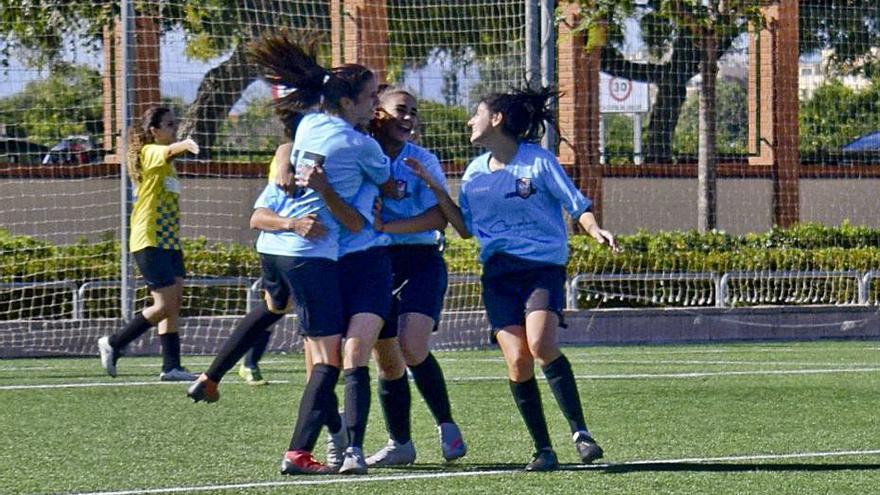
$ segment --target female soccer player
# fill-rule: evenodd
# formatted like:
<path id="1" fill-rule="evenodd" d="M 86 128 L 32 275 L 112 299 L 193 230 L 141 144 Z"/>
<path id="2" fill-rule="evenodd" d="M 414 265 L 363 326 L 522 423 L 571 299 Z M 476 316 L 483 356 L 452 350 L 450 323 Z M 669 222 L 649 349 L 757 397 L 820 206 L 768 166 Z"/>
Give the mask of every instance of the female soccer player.
<path id="1" fill-rule="evenodd" d="M 562 214 L 563 207 L 600 244 L 608 243 L 616 252 L 616 243 L 611 233 L 600 228 L 590 210 L 591 204 L 574 186 L 553 154 L 533 143 L 544 133 L 544 121 L 553 121 L 548 102 L 559 95 L 554 91 L 545 88 L 538 91 L 524 90 L 483 97 L 469 123 L 471 143 L 487 147 L 488 152 L 471 161 L 462 178 L 458 208 L 438 184 L 429 182 L 445 215 L 463 237 L 476 236 L 480 247 L 480 260 L 483 264 L 482 289 L 487 315 L 507 364 L 510 389 L 537 451 L 525 469 L 529 471 L 546 471 L 558 468 L 557 456 L 552 448 L 534 372 L 535 361 L 540 365 L 559 406 L 568 421 L 576 450 L 585 464 L 602 457 L 603 452 L 587 429 L 576 383 L 570 364 L 557 344 L 557 328 L 561 325 L 568 254 L 566 226 Z M 430 180 L 430 175 L 416 163 L 413 168 L 423 179 Z"/>
<path id="2" fill-rule="evenodd" d="M 445 176 L 435 155 L 410 141 L 419 128 L 417 101 L 412 94 L 400 88 L 387 87 L 380 91 L 380 106 L 371 125 L 372 134 L 392 161 L 391 167 L 396 187 L 396 195 L 385 199 L 375 223 L 376 229 L 389 234 L 391 239 L 390 255 L 393 269 L 395 294 L 392 314 L 381 332 L 374 352 L 379 370 L 378 392 L 390 438 L 385 447 L 367 459 L 368 465 L 387 466 L 410 464 L 415 461 L 416 453 L 410 434 L 410 390 L 406 371 L 408 367 L 438 426 L 442 455 L 449 461 L 465 456 L 466 447 L 458 427 L 453 420 L 443 372 L 429 349 L 430 338 L 437 325 L 447 285 L 447 269 L 437 244 L 437 234 L 448 225 L 434 195 L 423 181 L 403 163 L 407 160 L 417 160 L 422 164 L 435 182 L 446 190 Z"/>
<path id="3" fill-rule="evenodd" d="M 271 295 L 287 295 L 270 287 L 282 286 L 293 295 L 297 305 L 301 332 L 305 336 L 313 367 L 300 403 L 296 426 L 289 447 L 282 461 L 281 470 L 284 474 L 328 473 L 334 470 L 316 461 L 311 454 L 320 431 L 336 406 L 332 396 L 342 362 L 340 350 L 345 323 L 339 310 L 342 306 L 338 263 L 340 222 L 357 232 L 363 225 L 363 218 L 347 205 L 365 182 L 384 183 L 391 177 L 388 161 L 375 141 L 355 129 L 368 124 L 376 104 L 377 83 L 374 74 L 365 67 L 351 64 L 326 70 L 316 62 L 317 43 L 302 47 L 287 30 L 264 35 L 253 44 L 251 53 L 255 61 L 267 71 L 267 81 L 294 89 L 280 103 L 307 110 L 320 102 L 322 111 L 303 116 L 294 141 L 291 162 L 300 176 L 310 169 L 325 176 L 330 187 L 327 191 L 300 187 L 292 197 L 274 185 L 268 186 L 257 201 L 251 225 L 262 230 L 257 246 L 263 258 L 264 284 Z M 313 239 L 285 230 L 293 218 L 303 218 L 311 216 L 327 229 L 326 235 Z M 350 371 L 346 365 L 346 414 L 363 409 L 358 397 L 350 398 Z M 287 304 L 287 296 L 272 302 L 276 308 Z M 343 465 L 339 472 L 360 472 Z"/>
<path id="4" fill-rule="evenodd" d="M 98 341 L 101 364 L 109 375 L 115 377 L 117 373 L 116 363 L 128 345 L 157 323 L 163 355 L 163 364 L 159 379 L 165 381 L 192 381 L 195 377 L 180 365 L 180 340 L 178 332 L 178 322 L 185 269 L 179 234 L 179 196 L 181 188 L 173 162 L 174 157 L 185 152 L 198 154 L 200 147 L 192 140 L 175 141 L 178 123 L 174 113 L 169 107 L 150 107 L 142 117 L 140 126 L 133 128 L 128 137 L 127 164 L 128 172 L 136 191 L 130 224 L 131 228 L 129 247 L 153 297 L 153 304 L 134 316 L 122 330 L 110 336 L 101 337 Z"/>

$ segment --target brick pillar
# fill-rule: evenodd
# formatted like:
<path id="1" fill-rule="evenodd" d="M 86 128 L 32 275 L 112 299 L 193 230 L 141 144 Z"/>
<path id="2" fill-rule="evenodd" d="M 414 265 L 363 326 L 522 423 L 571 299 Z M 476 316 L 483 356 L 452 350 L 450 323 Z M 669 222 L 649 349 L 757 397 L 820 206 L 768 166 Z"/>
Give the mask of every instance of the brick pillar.
<path id="1" fill-rule="evenodd" d="M 387 75 L 388 41 L 388 19 L 386 2 L 377 0 L 331 0 L 331 44 L 343 47 L 341 54 L 333 53 L 333 65 L 344 63 L 357 63 L 365 65 L 375 72 L 380 82 L 384 81 Z"/>
<path id="2" fill-rule="evenodd" d="M 591 29 L 589 47 L 584 32 L 572 33 L 573 28 L 580 22 L 577 2 L 560 2 L 564 21 L 559 24 L 558 69 L 559 89 L 563 94 L 559 102 L 559 127 L 561 135 L 569 143 L 561 142 L 559 148 L 560 162 L 570 171 L 577 187 L 594 202 L 593 211 L 601 225 L 602 217 L 602 168 L 599 161 L 599 123 L 600 119 L 599 96 L 599 79 L 600 55 L 605 26 L 597 26 Z"/>
<path id="3" fill-rule="evenodd" d="M 748 99 L 749 121 L 749 163 L 755 165 L 771 165 L 773 172 L 773 211 L 775 224 L 784 227 L 792 226 L 799 221 L 799 168 L 800 164 L 798 114 L 798 0 L 775 0 L 766 2 L 762 9 L 765 24 L 759 31 L 755 26 L 750 27 Z"/>
<path id="4" fill-rule="evenodd" d="M 160 103 L 159 64 L 159 26 L 155 18 L 137 16 L 134 20 L 134 32 L 131 37 L 129 66 L 131 70 L 129 81 L 130 107 L 130 117 L 132 122 L 137 122 L 147 108 Z M 103 45 L 104 73 L 102 78 L 103 88 L 104 149 L 107 154 L 105 160 L 109 163 L 119 163 L 120 132 L 124 127 L 124 105 L 125 99 L 122 93 L 123 81 L 126 76 L 123 60 L 121 37 L 123 30 L 118 17 L 111 27 L 105 27 L 103 33 Z"/>

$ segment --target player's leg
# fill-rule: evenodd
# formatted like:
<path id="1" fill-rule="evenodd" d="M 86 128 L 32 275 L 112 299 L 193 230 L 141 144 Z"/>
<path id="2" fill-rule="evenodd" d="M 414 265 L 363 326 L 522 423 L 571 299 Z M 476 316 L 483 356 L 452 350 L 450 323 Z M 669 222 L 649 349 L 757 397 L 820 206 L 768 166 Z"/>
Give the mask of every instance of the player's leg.
<path id="1" fill-rule="evenodd" d="M 337 262 L 321 258 L 300 258 L 287 272 L 299 316 L 299 331 L 306 339 L 307 364 L 311 362 L 306 386 L 299 403 L 297 419 L 289 447 L 282 460 L 281 469 L 282 474 L 321 474 L 335 472 L 335 468 L 316 461 L 312 454 L 321 429 L 337 412 L 338 403 L 335 399 L 334 389 L 339 377 L 341 361 L 340 355 L 341 341 L 346 322 L 339 310 L 342 306 Z"/>
<path id="2" fill-rule="evenodd" d="M 231 335 L 224 343 L 206 372 L 202 373 L 187 391 L 187 395 L 196 402 L 200 401 L 213 402 L 219 399 L 218 384 L 239 359 L 253 346 L 254 341 L 263 334 L 268 333 L 271 326 L 282 318 L 288 310 L 291 292 L 285 273 L 288 266 L 294 262 L 294 258 L 281 256 L 261 255 L 263 286 L 266 298 L 238 322 Z"/>
<path id="3" fill-rule="evenodd" d="M 389 440 L 383 448 L 366 459 L 368 466 L 391 466 L 412 464 L 416 458 L 416 452 L 411 437 L 411 395 L 406 367 L 397 337 L 390 333 L 386 335 L 386 330 L 395 328 L 395 325 L 387 325 L 382 330 L 373 352 L 376 361 L 378 373 L 378 382 L 377 393 L 389 435 Z"/>
<path id="4" fill-rule="evenodd" d="M 534 444 L 536 452 L 531 462 L 526 466 L 526 470 L 535 471 L 543 471 L 555 469 L 559 466 L 552 446 L 546 421 L 544 414 L 539 390 L 534 371 L 534 359 L 529 350 L 524 327 L 516 325 L 512 325 L 500 329 L 495 335 L 496 340 L 502 352 L 507 366 L 510 389 L 518 409 L 525 423 Z"/>
<path id="5" fill-rule="evenodd" d="M 526 327 L 528 343 L 531 353 L 540 366 L 559 407 L 569 424 L 576 449 L 583 463 L 589 463 L 603 456 L 603 451 L 595 441 L 587 428 L 576 381 L 569 361 L 561 351 L 558 344 L 558 332 L 565 298 L 564 290 L 565 272 L 562 266 L 535 272 L 531 291 L 526 302 Z"/>
<path id="6" fill-rule="evenodd" d="M 168 300 L 166 315 L 158 324 L 158 333 L 160 340 L 163 358 L 162 368 L 159 378 L 163 381 L 192 381 L 197 377 L 181 366 L 181 359 L 180 336 L 178 322 L 183 290 L 183 277 L 176 277 L 175 284 L 170 287 L 172 293 L 167 295 Z M 160 295 L 155 292 L 152 295 L 155 302 Z"/>
<path id="7" fill-rule="evenodd" d="M 108 374 L 115 377 L 117 373 L 116 364 L 119 358 L 123 354 L 128 345 L 166 317 L 170 304 L 177 304 L 179 309 L 179 301 L 176 297 L 177 291 L 174 287 L 178 276 L 173 263 L 172 251 L 149 247 L 132 253 L 136 263 L 153 297 L 153 304 L 137 314 L 121 329 L 113 335 L 101 337 L 98 341 L 98 348 L 101 358 L 101 364 Z"/>

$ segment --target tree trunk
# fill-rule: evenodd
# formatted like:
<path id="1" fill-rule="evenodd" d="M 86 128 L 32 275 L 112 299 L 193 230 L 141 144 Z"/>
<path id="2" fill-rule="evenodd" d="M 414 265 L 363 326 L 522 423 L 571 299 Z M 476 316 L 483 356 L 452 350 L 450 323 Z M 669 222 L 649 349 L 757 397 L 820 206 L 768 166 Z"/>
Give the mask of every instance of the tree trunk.
<path id="1" fill-rule="evenodd" d="M 245 46 L 242 42 L 228 59 L 207 72 L 199 86 L 195 100 L 187 109 L 182 117 L 178 133 L 179 138 L 191 137 L 201 146 L 203 158 L 210 158 L 212 149 L 220 123 L 227 118 L 229 112 L 244 91 L 258 76 L 256 69 L 247 62 Z"/>
<path id="2" fill-rule="evenodd" d="M 699 112 L 698 181 L 698 232 L 705 233 L 717 228 L 717 200 L 716 167 L 717 158 L 716 145 L 717 136 L 716 131 L 716 78 L 718 73 L 717 62 L 717 36 L 709 30 L 702 38 L 703 48 L 702 52 L 701 75 L 702 81 L 699 97 Z"/>

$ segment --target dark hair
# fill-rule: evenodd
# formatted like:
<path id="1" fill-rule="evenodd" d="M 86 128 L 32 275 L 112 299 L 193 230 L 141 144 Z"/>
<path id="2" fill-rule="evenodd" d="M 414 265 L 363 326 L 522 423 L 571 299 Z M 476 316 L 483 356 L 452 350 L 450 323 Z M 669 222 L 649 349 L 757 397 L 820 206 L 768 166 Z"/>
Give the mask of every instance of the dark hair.
<path id="1" fill-rule="evenodd" d="M 282 85 L 292 90 L 274 103 L 278 107 L 285 107 L 290 110 L 305 111 L 320 103 L 325 110 L 338 110 L 341 98 L 356 99 L 367 83 L 376 76 L 366 67 L 356 64 L 347 64 L 337 67 L 326 69 L 317 62 L 318 45 L 322 35 L 312 30 L 299 30 L 295 32 L 285 29 L 265 33 L 249 44 L 248 50 L 252 60 L 264 70 L 263 78 L 271 84 Z"/>
<path id="2" fill-rule="evenodd" d="M 534 142 L 540 139 L 546 131 L 545 121 L 551 125 L 555 124 L 555 118 L 550 103 L 561 95 L 554 88 L 544 87 L 536 90 L 529 88 L 512 90 L 506 93 L 494 93 L 484 97 L 480 100 L 492 113 L 501 113 L 503 117 L 501 131 L 518 140 Z"/>
<path id="3" fill-rule="evenodd" d="M 287 138 L 292 141 L 296 135 L 296 131 L 304 116 L 305 116 L 305 112 L 301 111 L 292 110 L 288 108 L 278 107 L 276 106 L 275 110 L 276 114 L 284 127 L 284 133 Z"/>
<path id="4" fill-rule="evenodd" d="M 172 109 L 164 106 L 154 106 L 147 109 L 144 113 L 138 126 L 134 126 L 129 129 L 127 139 L 126 162 L 127 171 L 130 178 L 134 185 L 139 185 L 142 179 L 142 173 L 140 161 L 140 151 L 144 145 L 153 143 L 154 138 L 150 129 L 159 127 L 162 119 Z"/>

